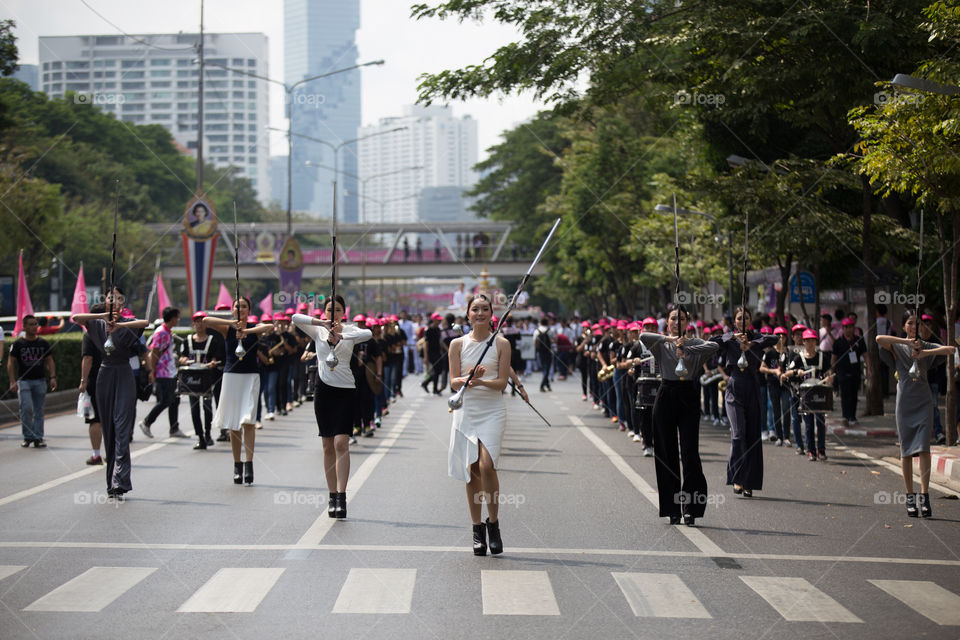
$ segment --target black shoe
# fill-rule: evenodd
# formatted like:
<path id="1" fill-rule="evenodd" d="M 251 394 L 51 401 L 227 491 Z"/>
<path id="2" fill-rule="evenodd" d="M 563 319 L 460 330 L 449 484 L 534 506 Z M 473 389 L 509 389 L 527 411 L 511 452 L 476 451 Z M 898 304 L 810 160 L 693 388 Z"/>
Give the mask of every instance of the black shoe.
<path id="1" fill-rule="evenodd" d="M 127 491 L 121 488 L 117 487 L 112 487 L 107 490 L 107 495 L 112 497 L 118 501 L 124 501 L 124 495 Z"/>
<path id="2" fill-rule="evenodd" d="M 677 515 L 674 515 L 669 517 L 669 524 L 672 525 L 679 525 L 681 522 L 681 516 Z"/>
<path id="3" fill-rule="evenodd" d="M 220 442 L 229 442 L 230 439 L 226 429 L 222 429 L 220 430 L 220 434 L 215 441 Z"/>
<path id="4" fill-rule="evenodd" d="M 936 437 L 936 444 L 941 445 L 945 445 L 947 440 L 946 439 L 946 435 L 941 433 L 940 435 Z"/>
<path id="5" fill-rule="evenodd" d="M 918 498 L 917 502 L 918 502 L 920 513 L 920 517 L 924 518 L 928 518 L 932 517 L 932 510 L 930 502 L 929 493 L 921 493 L 917 494 Z"/>
<path id="6" fill-rule="evenodd" d="M 826 449 L 819 449 L 818 452 L 818 456 L 820 460 L 821 461 L 825 461 L 827 460 L 827 456 L 825 450 Z"/>
<path id="7" fill-rule="evenodd" d="M 345 519 L 347 516 L 346 492 L 340 492 L 336 494 L 336 499 L 334 517 L 338 519 Z"/>
<path id="8" fill-rule="evenodd" d="M 47 447 L 47 445 L 43 439 L 38 439 L 40 440 L 34 440 L 32 445 L 36 448 L 43 448 Z"/>
<path id="9" fill-rule="evenodd" d="M 208 447 L 213 446 L 214 446 L 214 441 L 211 435 L 210 430 L 207 430 L 204 438 L 205 442 Z"/>
<path id="10" fill-rule="evenodd" d="M 743 488 L 742 493 L 743 497 L 747 498 L 751 498 L 753 495 L 752 490 Z"/>
<path id="11" fill-rule="evenodd" d="M 696 527 L 695 523 L 696 519 L 694 516 L 688 514 L 684 514 L 683 519 L 685 525 L 689 527 Z"/>
<path id="12" fill-rule="evenodd" d="M 918 511 L 916 498 L 917 494 L 911 493 L 906 494 L 906 506 L 907 516 L 915 518 L 918 517 L 919 512 Z"/>
<path id="13" fill-rule="evenodd" d="M 499 528 L 499 521 L 491 522 L 487 517 L 486 524 L 489 541 L 489 548 L 491 555 L 497 555 L 503 552 L 503 545 Z"/>
<path id="14" fill-rule="evenodd" d="M 336 514 L 337 496 L 340 495 L 336 492 L 329 492 L 329 497 L 327 513 L 329 518 L 335 518 Z"/>
<path id="15" fill-rule="evenodd" d="M 25 440 L 21 442 L 20 446 L 23 448 L 29 448 L 31 445 L 33 441 L 31 440 Z"/>
<path id="16" fill-rule="evenodd" d="M 194 450 L 204 450 L 207 448 L 207 444 L 205 440 L 201 437 L 199 440 L 193 447 Z"/>
<path id="17" fill-rule="evenodd" d="M 739 495 L 743 493 L 743 491 L 742 487 L 734 486 L 733 488 L 733 492 L 735 495 Z"/>
<path id="18" fill-rule="evenodd" d="M 485 524 L 473 524 L 473 552 L 475 556 L 485 556 L 487 552 L 486 535 L 486 529 Z"/>
<path id="19" fill-rule="evenodd" d="M 243 480 L 247 485 L 251 485 L 254 480 L 253 465 L 252 461 L 247 461 L 243 463 Z"/>
<path id="20" fill-rule="evenodd" d="M 242 484 L 243 480 L 243 462 L 234 462 L 234 471 L 233 480 L 234 484 Z"/>

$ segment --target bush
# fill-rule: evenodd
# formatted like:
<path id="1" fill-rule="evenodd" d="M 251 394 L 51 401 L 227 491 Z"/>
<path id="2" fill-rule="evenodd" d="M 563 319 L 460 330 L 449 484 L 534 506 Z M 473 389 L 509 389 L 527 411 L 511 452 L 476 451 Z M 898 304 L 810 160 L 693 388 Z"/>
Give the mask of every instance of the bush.
<path id="1" fill-rule="evenodd" d="M 76 389 L 79 385 L 81 369 L 81 354 L 82 332 L 70 332 L 63 334 L 55 334 L 47 336 L 41 336 L 51 345 L 57 378 L 58 390 Z M 2 370 L 0 374 L 0 390 L 6 391 L 9 387 L 9 379 L 7 373 L 7 361 L 13 341 L 9 337 L 6 341 Z"/>

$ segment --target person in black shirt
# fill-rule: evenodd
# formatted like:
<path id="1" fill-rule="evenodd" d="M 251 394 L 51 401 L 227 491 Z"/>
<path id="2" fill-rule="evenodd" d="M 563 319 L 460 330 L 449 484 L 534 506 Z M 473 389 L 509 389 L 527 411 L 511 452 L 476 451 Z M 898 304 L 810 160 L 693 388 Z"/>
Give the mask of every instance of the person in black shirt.
<path id="1" fill-rule="evenodd" d="M 398 397 L 402 397 L 401 385 L 402 381 L 402 373 L 404 358 L 404 346 L 407 341 L 407 335 L 398 325 L 396 316 L 385 318 L 386 323 L 384 327 L 385 332 L 384 337 L 386 349 L 386 359 L 384 367 L 384 373 L 387 399 L 395 402 Z"/>
<path id="2" fill-rule="evenodd" d="M 7 364 L 7 368 L 11 391 L 19 395 L 19 408 L 23 439 L 21 446 L 25 448 L 33 444 L 35 448 L 45 447 L 44 437 L 44 404 L 47 386 L 44 371 L 44 365 L 49 370 L 51 391 L 55 391 L 57 386 L 54 362 L 49 344 L 46 340 L 39 338 L 37 332 L 39 325 L 35 316 L 27 315 L 22 319 L 25 336 L 17 339 L 11 348 Z"/>
<path id="3" fill-rule="evenodd" d="M 374 389 L 371 385 L 371 379 L 375 387 L 378 382 L 382 382 L 382 376 L 377 376 L 381 353 L 378 343 L 372 339 L 354 343 L 351 365 L 357 393 L 358 410 L 356 414 L 356 420 L 349 443 L 356 444 L 356 436 L 362 434 L 366 437 L 373 437 L 376 402 Z M 368 326 L 372 329 L 372 325 L 367 325 L 367 319 L 358 320 L 354 319 L 358 327 Z M 371 372 L 371 377 L 367 373 L 368 368 Z M 373 317 L 369 321 L 376 321 Z"/>
<path id="4" fill-rule="evenodd" d="M 842 320 L 842 335 L 834 341 L 831 364 L 835 372 L 840 397 L 842 418 L 844 426 L 857 425 L 856 415 L 857 397 L 861 381 L 861 368 L 860 364 L 866 351 L 866 346 L 862 337 L 858 337 L 855 333 L 854 320 L 849 315 Z"/>
<path id="5" fill-rule="evenodd" d="M 192 364 L 196 367 L 203 367 L 220 371 L 226 359 L 225 344 L 222 336 L 217 332 L 207 332 L 203 320 L 208 315 L 201 311 L 191 316 L 195 333 L 182 343 L 179 364 L 184 365 Z M 201 396 L 189 395 L 189 401 L 192 420 L 198 441 L 194 448 L 196 450 L 204 450 L 209 446 L 213 446 L 214 441 L 211 435 L 211 428 L 213 416 L 213 398 L 220 383 L 218 375 L 217 380 L 202 398 L 204 419 L 201 424 Z"/>
<path id="6" fill-rule="evenodd" d="M 787 330 L 782 327 L 777 327 L 772 331 L 778 338 L 777 344 L 765 351 L 762 363 L 759 370 L 765 377 L 765 382 L 773 413 L 775 434 L 777 446 L 784 446 L 784 441 L 789 442 L 790 436 L 790 416 L 791 400 L 790 389 L 781 380 L 781 376 L 786 370 L 792 359 L 792 355 L 787 346 Z"/>
<path id="7" fill-rule="evenodd" d="M 424 332 L 424 337 L 426 348 L 426 364 L 428 368 L 428 373 L 420 387 L 429 393 L 428 386 L 431 381 L 433 382 L 433 395 L 440 395 L 443 389 L 443 385 L 438 386 L 442 375 L 444 374 L 447 360 L 445 347 L 441 341 L 440 315 L 435 313 L 430 316 L 431 323 Z"/>
<path id="8" fill-rule="evenodd" d="M 803 332 L 802 337 L 804 346 L 803 350 L 793 356 L 793 361 L 781 378 L 799 382 L 809 373 L 811 378 L 820 380 L 822 384 L 832 384 L 833 374 L 829 373 L 828 358 L 818 347 L 819 338 L 816 331 L 808 329 Z M 825 443 L 825 417 L 823 413 L 806 413 L 802 415 L 805 426 L 807 453 L 809 461 L 826 460 Z M 802 443 L 798 452 L 802 454 Z M 816 437 L 814 437 L 814 427 L 816 427 Z"/>

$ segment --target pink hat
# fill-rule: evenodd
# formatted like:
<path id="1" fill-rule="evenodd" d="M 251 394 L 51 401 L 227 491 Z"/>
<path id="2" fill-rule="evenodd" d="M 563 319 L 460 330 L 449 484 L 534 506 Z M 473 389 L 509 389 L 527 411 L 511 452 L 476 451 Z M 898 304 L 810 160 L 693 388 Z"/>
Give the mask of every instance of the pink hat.
<path id="1" fill-rule="evenodd" d="M 601 329 L 601 327 L 602 325 L 598 323 L 594 323 L 591 327 L 592 329 L 597 330 Z"/>
<path id="2" fill-rule="evenodd" d="M 603 332 L 601 329 L 597 328 L 598 329 L 594 329 L 593 333 L 598 336 L 603 334 Z"/>
<path id="3" fill-rule="evenodd" d="M 695 323 L 696 327 L 700 328 L 704 327 L 705 323 L 701 320 L 697 320 Z"/>
<path id="4" fill-rule="evenodd" d="M 315 308 L 313 312 L 313 316 L 318 317 L 322 316 L 323 315 L 323 311 L 319 308 Z"/>
<path id="5" fill-rule="evenodd" d="M 774 311 L 772 311 L 768 313 L 768 317 L 771 318 L 775 318 L 776 316 L 776 312 Z"/>
<path id="6" fill-rule="evenodd" d="M 441 320 L 442 318 L 442 316 L 441 315 L 437 313 L 434 313 L 430 315 L 431 320 Z"/>
<path id="7" fill-rule="evenodd" d="M 922 314 L 921 316 L 921 320 L 924 321 L 933 321 L 933 317 L 931 315 L 927 314 Z"/>
<path id="8" fill-rule="evenodd" d="M 850 317 L 846 317 L 841 322 L 842 326 L 850 326 L 855 325 L 855 321 L 851 318 Z"/>
<path id="9" fill-rule="evenodd" d="M 626 322 L 621 320 L 617 322 L 616 328 L 619 330 L 624 330 L 628 327 Z"/>
<path id="10" fill-rule="evenodd" d="M 192 320 L 203 319 L 201 318 L 207 317 L 207 313 L 203 311 L 198 311 L 191 316 Z"/>
<path id="11" fill-rule="evenodd" d="M 803 340 L 812 339 L 816 340 L 820 336 L 818 336 L 817 332 L 811 329 L 806 329 L 803 331 L 802 338 Z"/>
<path id="12" fill-rule="evenodd" d="M 807 330 L 807 327 L 802 324 L 798 323 L 792 327 L 791 332 L 792 333 L 799 332 L 797 331 L 802 332 Z"/>
<path id="13" fill-rule="evenodd" d="M 287 307 L 289 308 L 284 309 L 284 314 L 287 315 L 292 315 L 295 313 L 295 309 L 291 307 Z"/>
<path id="14" fill-rule="evenodd" d="M 760 330 L 761 335 L 762 334 L 771 334 L 773 333 L 772 329 L 768 326 L 762 326 Z"/>
<path id="15" fill-rule="evenodd" d="M 215 306 L 215 310 L 217 311 L 224 310 L 230 310 L 231 306 L 225 303 L 220 303 Z"/>
<path id="16" fill-rule="evenodd" d="M 634 322 L 630 322 L 627 326 L 627 330 L 630 331 L 639 331 L 641 327 L 641 325 L 636 321 L 632 321 Z"/>
<path id="17" fill-rule="evenodd" d="M 394 314 L 391 314 L 388 319 L 389 319 L 390 322 L 398 322 L 399 320 L 398 316 Z"/>
<path id="18" fill-rule="evenodd" d="M 723 327 L 720 325 L 718 324 L 713 326 L 713 331 L 714 333 L 723 331 Z"/>
<path id="19" fill-rule="evenodd" d="M 380 324 L 379 320 L 375 318 L 371 317 L 367 317 L 366 320 L 366 324 L 368 327 L 379 326 Z"/>
<path id="20" fill-rule="evenodd" d="M 300 302 L 297 306 L 297 311 L 300 311 L 305 310 L 309 308 L 307 303 Z"/>
<path id="21" fill-rule="evenodd" d="M 688 324 L 686 328 L 686 331 L 696 331 L 696 326 L 693 324 Z"/>
<path id="22" fill-rule="evenodd" d="M 659 325 L 656 319 L 652 317 L 647 317 L 643 319 L 641 324 L 645 326 L 651 324 L 655 325 Z"/>
<path id="23" fill-rule="evenodd" d="M 272 318 L 271 314 L 264 313 L 260 318 L 260 322 L 272 322 L 273 318 Z M 281 314 L 277 314 L 278 316 Z"/>
<path id="24" fill-rule="evenodd" d="M 131 310 L 127 308 L 123 308 L 120 312 L 120 317 L 127 319 L 132 318 L 136 317 L 135 316 Z"/>
<path id="25" fill-rule="evenodd" d="M 587 320 L 581 322 L 581 326 L 586 328 L 591 326 L 589 321 L 585 321 Z"/>
<path id="26" fill-rule="evenodd" d="M 274 314 L 273 320 L 276 322 L 289 322 L 290 320 L 289 316 L 287 314 L 283 314 L 277 313 L 278 314 Z"/>
<path id="27" fill-rule="evenodd" d="M 787 335 L 788 333 L 786 329 L 783 327 L 779 326 L 775 328 L 774 327 L 773 334 L 776 335 L 781 335 L 779 334 Z"/>
<path id="28" fill-rule="evenodd" d="M 360 323 L 365 321 L 366 317 L 362 314 L 358 314 L 353 317 L 352 321 L 356 323 Z"/>
<path id="29" fill-rule="evenodd" d="M 705 335 L 711 333 L 713 329 L 714 328 L 708 325 L 704 326 L 702 330 L 702 334 Z"/>
<path id="30" fill-rule="evenodd" d="M 258 322 L 258 317 L 255 315 L 248 315 L 247 318 L 247 323 L 250 324 L 257 324 Z"/>

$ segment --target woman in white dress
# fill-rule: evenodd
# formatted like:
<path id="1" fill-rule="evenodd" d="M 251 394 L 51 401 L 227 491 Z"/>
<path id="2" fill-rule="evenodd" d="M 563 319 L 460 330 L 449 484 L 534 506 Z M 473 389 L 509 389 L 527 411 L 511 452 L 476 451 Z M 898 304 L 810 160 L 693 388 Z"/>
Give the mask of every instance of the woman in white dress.
<path id="1" fill-rule="evenodd" d="M 499 334 L 478 365 L 477 362 L 491 336 L 492 305 L 486 295 L 480 294 L 470 298 L 467 305 L 467 317 L 472 329 L 470 333 L 453 340 L 448 351 L 451 389 L 456 392 L 464 385 L 472 367 L 478 366 L 464 395 L 462 408 L 454 412 L 448 456 L 448 472 L 451 477 L 465 482 L 468 506 L 473 525 L 473 549 L 475 555 L 486 555 L 488 533 L 490 552 L 495 555 L 503 552 L 498 520 L 499 482 L 496 470 L 506 419 L 506 409 L 502 393 L 508 382 L 510 370 L 510 343 Z M 482 520 L 482 503 L 486 503 L 488 516 L 485 526 Z"/>

